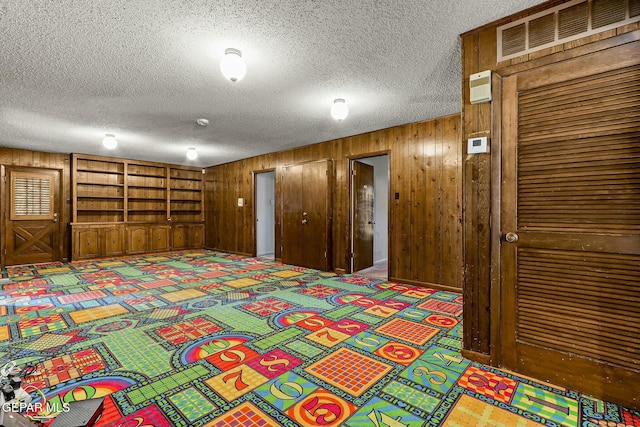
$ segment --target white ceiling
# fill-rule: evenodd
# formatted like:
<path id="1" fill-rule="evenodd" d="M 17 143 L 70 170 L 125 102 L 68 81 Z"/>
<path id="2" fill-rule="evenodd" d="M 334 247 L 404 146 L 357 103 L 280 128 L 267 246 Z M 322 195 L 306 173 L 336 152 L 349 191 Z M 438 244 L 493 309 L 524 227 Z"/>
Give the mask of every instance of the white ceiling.
<path id="1" fill-rule="evenodd" d="M 85 153 L 200 166 L 209 166 L 266 153 L 460 112 L 461 65 L 459 34 L 542 2 L 538 0 L 119 0 L 0 0 L 0 146 L 64 153 Z M 225 80 L 218 69 L 226 47 L 240 49 L 248 67 L 245 79 L 236 83 Z M 342 122 L 335 122 L 328 112 L 335 98 L 346 98 L 351 114 Z M 114 150 L 103 149 L 101 141 L 105 133 L 115 133 L 120 145 Z M 200 152 L 197 161 L 187 161 L 184 150 L 191 145 Z M 210 120 L 208 128 L 196 125 L 197 117 Z"/>

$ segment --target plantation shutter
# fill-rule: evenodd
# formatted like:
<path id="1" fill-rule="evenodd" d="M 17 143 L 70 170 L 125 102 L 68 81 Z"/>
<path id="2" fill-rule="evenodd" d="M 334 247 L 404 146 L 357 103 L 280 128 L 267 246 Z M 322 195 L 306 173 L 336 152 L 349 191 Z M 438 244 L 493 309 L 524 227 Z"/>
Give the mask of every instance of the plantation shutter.
<path id="1" fill-rule="evenodd" d="M 34 176 L 27 173 L 15 172 L 12 176 L 12 195 L 13 195 L 11 212 L 12 220 L 18 220 L 49 219 L 53 218 L 53 183 L 50 177 L 44 176 Z"/>

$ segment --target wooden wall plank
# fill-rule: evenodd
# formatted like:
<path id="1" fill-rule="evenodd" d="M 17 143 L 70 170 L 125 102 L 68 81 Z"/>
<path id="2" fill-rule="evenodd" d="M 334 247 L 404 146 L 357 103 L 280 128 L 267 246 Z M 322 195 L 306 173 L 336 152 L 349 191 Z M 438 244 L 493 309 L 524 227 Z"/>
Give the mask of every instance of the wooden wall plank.
<path id="1" fill-rule="evenodd" d="M 451 155 L 461 156 L 459 115 L 386 129 L 256 157 L 207 169 L 207 176 L 216 176 L 215 180 L 207 177 L 207 247 L 236 253 L 255 254 L 254 193 L 253 173 L 269 168 L 276 169 L 276 200 L 281 192 L 282 170 L 283 166 L 332 158 L 334 174 L 331 195 L 333 200 L 331 233 L 333 240 L 332 258 L 334 270 L 342 272 L 350 269 L 350 161 L 355 158 L 389 154 L 390 173 L 389 270 L 392 278 L 418 284 L 443 285 L 444 277 L 455 278 L 445 282 L 452 289 L 461 289 L 462 229 L 456 222 L 461 216 L 461 192 L 445 184 L 445 170 L 452 168 L 451 174 L 462 177 L 461 159 L 450 159 L 445 154 L 445 144 L 452 148 Z M 280 203 L 276 202 L 276 258 L 280 258 L 282 223 Z M 237 196 L 247 199 L 247 206 L 237 209 Z M 430 158 L 425 149 L 427 143 L 433 153 L 439 152 L 438 157 Z M 427 167 L 435 174 L 432 180 L 426 181 Z M 436 141 L 436 123 L 440 123 L 440 137 Z M 432 256 L 426 256 L 427 247 L 435 248 Z M 236 187 L 230 187 L 227 181 L 242 182 Z M 433 220 L 426 220 L 426 212 L 431 212 Z M 447 247 L 458 253 L 450 257 Z M 235 224 L 232 229 L 222 224 Z M 401 199 L 393 198 L 396 191 Z"/>
<path id="2" fill-rule="evenodd" d="M 424 123 L 419 123 L 414 126 L 412 146 L 411 152 L 413 177 L 411 181 L 412 191 L 411 231 L 412 249 L 416 255 L 412 257 L 411 274 L 411 280 L 426 282 L 429 278 L 431 282 L 440 283 L 438 275 L 440 253 L 438 249 L 440 236 L 438 215 L 439 207 L 439 175 L 440 165 L 438 155 L 439 143 L 436 133 L 436 123 L 441 122 L 437 120 Z"/>

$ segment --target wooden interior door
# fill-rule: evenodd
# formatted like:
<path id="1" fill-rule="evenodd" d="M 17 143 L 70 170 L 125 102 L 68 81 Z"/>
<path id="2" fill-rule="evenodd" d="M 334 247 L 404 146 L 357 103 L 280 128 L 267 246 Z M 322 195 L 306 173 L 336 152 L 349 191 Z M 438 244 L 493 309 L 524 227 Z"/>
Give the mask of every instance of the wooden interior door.
<path id="1" fill-rule="evenodd" d="M 640 41 L 543 67 L 503 78 L 500 98 L 502 105 L 501 273 L 502 315 L 502 362 L 507 368 L 637 409 L 640 405 L 640 334 L 640 165 Z"/>
<path id="2" fill-rule="evenodd" d="M 370 165 L 357 161 L 353 161 L 353 252 L 353 271 L 359 271 L 367 268 L 373 266 L 374 236 L 374 220 L 373 216 L 374 204 L 374 167 Z"/>
<path id="3" fill-rule="evenodd" d="M 282 251 L 282 259 L 284 263 L 323 270 L 329 270 L 329 230 L 328 226 L 329 208 L 328 161 L 321 161 L 290 166 L 284 168 L 281 193 L 283 210 Z"/>
<path id="4" fill-rule="evenodd" d="M 302 211 L 303 213 L 303 181 L 302 179 L 303 165 L 295 165 L 284 168 L 281 190 L 283 223 L 282 236 L 282 258 L 283 262 L 292 265 L 303 266 L 305 263 L 304 251 L 305 247 L 305 240 L 303 236 Z"/>
<path id="5" fill-rule="evenodd" d="M 325 271 L 329 269 L 329 232 L 328 223 L 329 209 L 328 161 L 303 164 L 302 189 L 303 202 L 302 221 L 303 238 L 304 266 Z"/>
<path id="6" fill-rule="evenodd" d="M 59 214 L 60 210 L 60 171 L 56 170 L 35 168 L 8 168 L 6 170 L 6 185 L 5 216 L 6 220 L 5 255 L 5 265 L 31 264 L 56 261 L 60 261 L 60 250 L 59 246 L 60 238 Z"/>

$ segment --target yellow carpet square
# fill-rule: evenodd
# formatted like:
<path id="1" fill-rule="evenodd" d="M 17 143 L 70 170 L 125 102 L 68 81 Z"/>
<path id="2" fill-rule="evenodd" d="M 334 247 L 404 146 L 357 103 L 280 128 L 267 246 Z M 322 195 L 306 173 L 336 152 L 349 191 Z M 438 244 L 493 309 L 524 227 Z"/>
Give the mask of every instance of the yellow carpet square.
<path id="1" fill-rule="evenodd" d="M 200 297 L 207 295 L 199 290 L 193 289 L 188 289 L 184 290 L 178 291 L 162 294 L 161 297 L 168 300 L 172 302 L 177 302 L 186 300 Z"/>
<path id="2" fill-rule="evenodd" d="M 253 279 L 247 278 L 241 278 L 243 279 L 238 279 L 230 281 L 225 282 L 223 283 L 234 288 L 241 288 L 250 286 L 255 285 L 261 283 L 261 282 Z"/>
<path id="3" fill-rule="evenodd" d="M 56 267 L 58 268 L 40 269 L 36 271 L 40 274 L 44 274 L 62 272 L 66 272 L 71 271 L 69 267 Z"/>
<path id="4" fill-rule="evenodd" d="M 237 367 L 222 373 L 205 381 L 208 386 L 225 399 L 230 402 L 245 394 L 268 381 L 268 378 L 264 376 L 252 368 L 245 365 L 241 365 Z"/>
<path id="5" fill-rule="evenodd" d="M 323 328 L 306 336 L 306 338 L 310 340 L 318 343 L 326 347 L 331 348 L 346 340 L 351 337 L 348 335 L 330 328 Z"/>
<path id="6" fill-rule="evenodd" d="M 94 320 L 101 319 L 118 315 L 128 313 L 128 310 L 118 304 L 111 304 L 101 307 L 91 308 L 70 313 L 69 312 L 69 316 L 73 319 L 75 323 L 79 324 Z"/>
<path id="7" fill-rule="evenodd" d="M 296 271 L 290 270 L 284 270 L 282 271 L 281 271 L 273 273 L 271 274 L 273 275 L 284 278 L 288 278 L 302 274 L 301 273 Z"/>
<path id="8" fill-rule="evenodd" d="M 463 394 L 442 425 L 444 427 L 457 427 L 476 426 L 499 427 L 503 426 L 526 427 L 538 426 L 539 424 L 488 403 L 473 398 Z"/>
<path id="9" fill-rule="evenodd" d="M 9 339 L 10 337 L 9 331 L 9 327 L 5 325 L 6 326 L 0 326 L 0 341 L 4 341 Z"/>

